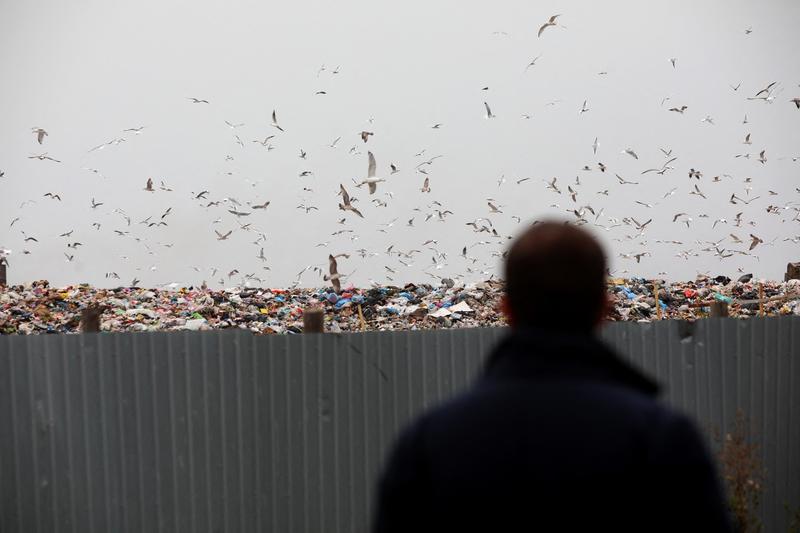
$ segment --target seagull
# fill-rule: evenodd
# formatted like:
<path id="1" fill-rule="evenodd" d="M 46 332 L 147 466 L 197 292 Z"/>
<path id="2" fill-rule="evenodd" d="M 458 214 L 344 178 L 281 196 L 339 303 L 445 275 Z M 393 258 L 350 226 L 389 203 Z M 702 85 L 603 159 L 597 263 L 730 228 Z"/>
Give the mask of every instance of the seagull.
<path id="1" fill-rule="evenodd" d="M 556 186 L 557 179 L 555 176 L 550 182 L 546 182 L 547 184 L 547 188 L 559 194 L 561 194 L 561 193 L 560 189 Z"/>
<path id="2" fill-rule="evenodd" d="M 427 176 L 424 180 L 423 185 L 420 190 L 421 192 L 426 193 L 430 193 L 431 191 L 429 184 L 429 179 Z"/>
<path id="3" fill-rule="evenodd" d="M 270 201 L 265 201 L 263 204 L 251 205 L 251 208 L 254 209 L 265 209 L 270 205 Z"/>
<path id="4" fill-rule="evenodd" d="M 494 113 L 493 115 L 490 108 L 487 102 L 484 102 L 484 105 L 487 113 L 484 118 L 488 119 L 495 118 L 495 117 Z"/>
<path id="5" fill-rule="evenodd" d="M 68 255 L 68 254 L 64 252 L 64 256 L 66 257 L 67 261 L 67 262 L 71 262 L 74 258 L 74 255 Z"/>
<path id="6" fill-rule="evenodd" d="M 391 175 L 392 174 L 399 172 L 399 170 L 397 166 L 393 164 L 390 164 Z"/>
<path id="7" fill-rule="evenodd" d="M 331 142 L 331 144 L 327 145 L 331 148 L 336 148 L 336 144 L 341 140 L 341 136 L 339 136 Z"/>
<path id="8" fill-rule="evenodd" d="M 148 178 L 146 184 L 146 188 L 145 186 L 144 190 L 150 192 L 154 192 L 153 186 L 153 182 L 151 178 Z"/>
<path id="9" fill-rule="evenodd" d="M 707 116 L 700 121 L 702 122 L 706 122 L 710 124 L 710 125 L 714 125 L 714 123 L 713 118 L 709 115 L 705 115 Z"/>
<path id="10" fill-rule="evenodd" d="M 276 128 L 280 131 L 284 131 L 282 127 L 278 124 L 276 116 L 276 112 L 277 111 L 273 110 L 272 115 L 272 121 L 271 125 Z"/>
<path id="11" fill-rule="evenodd" d="M 214 230 L 217 236 L 217 240 L 227 240 L 230 235 L 232 234 L 232 230 L 230 230 L 226 233 L 224 235 L 217 230 Z"/>
<path id="12" fill-rule="evenodd" d="M 191 97 L 186 98 L 192 101 L 194 104 L 201 103 L 209 104 L 209 101 L 192 97 Z"/>
<path id="13" fill-rule="evenodd" d="M 384 178 L 375 178 L 376 168 L 376 162 L 373 154 L 370 150 L 368 153 L 368 177 L 355 186 L 360 187 L 367 184 L 369 189 L 370 194 L 375 194 L 377 187 L 377 183 L 386 181 Z"/>
<path id="14" fill-rule="evenodd" d="M 767 85 L 767 86 L 756 93 L 754 97 L 748 98 L 751 99 L 758 99 L 758 97 L 763 93 L 767 93 L 768 97 L 771 92 L 772 87 L 773 87 L 778 83 L 776 82 L 772 82 Z"/>
<path id="15" fill-rule="evenodd" d="M 530 67 L 535 66 L 536 63 L 538 59 L 542 57 L 541 53 L 540 55 L 539 55 L 531 60 L 529 64 L 526 66 L 525 71 L 527 71 Z"/>
<path id="16" fill-rule="evenodd" d="M 676 64 L 677 58 L 673 57 L 674 58 L 670 58 L 669 60 L 674 68 L 676 68 Z"/>
<path id="17" fill-rule="evenodd" d="M 689 195 L 690 194 L 693 195 L 697 195 L 702 197 L 703 199 L 707 199 L 705 195 L 701 192 L 697 184 L 695 184 L 694 187 L 694 191 L 690 191 Z"/>
<path id="18" fill-rule="evenodd" d="M 595 156 L 599 145 L 598 138 L 596 137 L 592 145 L 593 153 Z"/>
<path id="19" fill-rule="evenodd" d="M 361 137 L 363 142 L 365 143 L 368 141 L 369 137 L 374 135 L 374 133 L 373 132 L 363 131 L 360 134 Z"/>
<path id="20" fill-rule="evenodd" d="M 759 157 L 757 160 L 763 164 L 767 162 L 767 159 L 765 155 L 765 150 L 762 150 L 759 155 Z"/>
<path id="21" fill-rule="evenodd" d="M 145 126 L 141 126 L 137 128 L 131 128 L 125 129 L 124 128 L 123 133 L 130 132 L 136 134 L 134 135 L 139 135 L 145 128 Z"/>
<path id="22" fill-rule="evenodd" d="M 749 245 L 749 250 L 751 251 L 759 244 L 763 243 L 764 241 L 760 238 L 752 234 L 750 234 L 751 240 L 750 247 Z"/>
<path id="23" fill-rule="evenodd" d="M 303 204 L 299 204 L 301 205 L 297 206 L 297 209 L 303 209 L 305 210 L 307 214 L 312 210 L 317 210 L 319 209 L 315 206 L 307 206 Z"/>
<path id="24" fill-rule="evenodd" d="M 491 202 L 487 202 L 491 213 L 502 213 L 502 211 L 496 206 Z"/>
<path id="25" fill-rule="evenodd" d="M 252 213 L 246 212 L 242 212 L 235 210 L 228 210 L 228 212 L 238 217 L 248 216 Z"/>
<path id="26" fill-rule="evenodd" d="M 225 119 L 226 126 L 227 124 L 230 129 L 234 130 L 245 125 L 244 123 L 236 124 L 234 124 L 226 120 Z"/>
<path id="27" fill-rule="evenodd" d="M 556 20 L 560 15 L 561 14 L 558 14 L 551 16 L 548 21 L 543 24 L 538 31 L 538 33 L 537 37 L 541 37 L 542 34 L 545 29 L 550 26 L 555 26 L 556 24 Z"/>
<path id="28" fill-rule="evenodd" d="M 794 103 L 797 109 L 800 109 L 800 98 L 794 98 L 789 101 L 793 103 Z"/>
<path id="29" fill-rule="evenodd" d="M 690 168 L 689 173 L 689 177 L 691 178 L 695 178 L 699 180 L 702 176 L 702 172 L 693 168 Z"/>
<path id="30" fill-rule="evenodd" d="M 48 136 L 48 132 L 43 129 L 44 128 L 37 127 L 36 128 L 32 128 L 32 132 L 37 134 L 37 140 L 40 145 L 42 144 L 45 136 Z"/>
<path id="31" fill-rule="evenodd" d="M 338 267 L 335 255 L 329 254 L 329 274 L 322 277 L 326 281 L 331 281 L 334 291 L 337 293 L 341 292 L 340 274 L 338 272 Z"/>
<path id="32" fill-rule="evenodd" d="M 751 135 L 751 133 L 748 133 L 745 138 L 743 142 L 743 144 L 747 144 L 748 145 L 752 144 L 751 139 L 750 141 Z"/>
<path id="33" fill-rule="evenodd" d="M 632 148 L 625 148 L 621 153 L 627 154 L 634 158 L 638 160 L 638 156 L 634 151 Z"/>
<path id="34" fill-rule="evenodd" d="M 579 116 L 583 114 L 584 113 L 589 111 L 589 108 L 586 107 L 587 103 L 587 100 L 584 100 L 583 104 L 579 112 Z"/>
<path id="35" fill-rule="evenodd" d="M 51 157 L 46 153 L 41 153 L 43 154 L 37 154 L 29 156 L 28 155 L 28 159 L 37 159 L 41 161 L 48 160 L 58 163 L 61 163 L 61 161 L 53 158 Z"/>
<path id="36" fill-rule="evenodd" d="M 678 113 L 683 114 L 686 109 L 688 109 L 688 106 L 684 105 L 683 104 L 680 108 L 676 107 L 670 108 L 669 111 Z"/>
<path id="37" fill-rule="evenodd" d="M 94 198 L 92 198 L 91 201 L 91 207 L 94 209 L 102 205 L 104 205 L 104 203 L 100 202 L 96 202 Z"/>
<path id="38" fill-rule="evenodd" d="M 640 183 L 638 182 L 634 182 L 626 180 L 620 176 L 621 175 L 615 173 L 615 175 L 621 185 L 630 184 L 637 185 Z"/>
<path id="39" fill-rule="evenodd" d="M 647 169 L 641 173 L 642 175 L 651 172 L 655 172 L 663 176 L 666 171 L 674 169 L 675 168 L 668 165 L 677 159 L 677 157 L 674 157 L 665 162 L 660 169 L 650 168 L 652 169 Z"/>
<path id="40" fill-rule="evenodd" d="M 59 194 L 57 194 L 50 192 L 48 192 L 43 195 L 45 197 L 49 197 L 52 199 L 56 200 L 61 201 L 61 198 Z"/>
<path id="41" fill-rule="evenodd" d="M 340 185 L 340 193 L 343 199 L 339 206 L 339 210 L 349 211 L 353 212 L 361 218 L 364 218 L 360 211 L 351 205 L 351 200 L 349 195 L 341 183 Z"/>

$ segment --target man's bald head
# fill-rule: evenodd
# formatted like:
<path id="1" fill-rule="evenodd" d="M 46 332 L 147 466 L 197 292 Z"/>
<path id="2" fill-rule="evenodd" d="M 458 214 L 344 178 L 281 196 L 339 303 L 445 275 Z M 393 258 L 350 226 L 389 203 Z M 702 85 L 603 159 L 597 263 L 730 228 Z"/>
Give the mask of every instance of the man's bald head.
<path id="1" fill-rule="evenodd" d="M 575 226 L 554 222 L 543 222 L 535 225 L 516 238 L 507 255 L 505 266 L 505 275 L 508 307 L 514 327 L 534 326 L 565 331 L 590 332 L 602 317 L 606 303 L 606 260 L 604 252 L 599 243 L 586 231 Z"/>

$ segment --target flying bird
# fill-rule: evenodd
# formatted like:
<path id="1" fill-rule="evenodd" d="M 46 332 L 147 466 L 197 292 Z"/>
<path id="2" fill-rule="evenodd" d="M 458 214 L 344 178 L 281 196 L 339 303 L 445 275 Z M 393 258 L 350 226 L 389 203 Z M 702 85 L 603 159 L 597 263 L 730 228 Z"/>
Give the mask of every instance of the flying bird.
<path id="1" fill-rule="evenodd" d="M 282 127 L 278 124 L 276 114 L 276 110 L 273 110 L 272 115 L 272 121 L 271 125 L 276 128 L 280 131 L 284 131 Z"/>
<path id="2" fill-rule="evenodd" d="M 374 135 L 374 133 L 373 132 L 363 131 L 360 134 L 362 140 L 365 144 L 368 141 L 369 137 Z"/>
<path id="3" fill-rule="evenodd" d="M 201 103 L 209 104 L 209 101 L 207 100 L 190 97 L 186 98 L 192 101 L 194 104 Z"/>
<path id="4" fill-rule="evenodd" d="M 669 111 L 678 113 L 683 114 L 686 109 L 688 109 L 688 106 L 684 105 L 683 104 L 680 108 L 676 107 L 670 108 Z"/>
<path id="5" fill-rule="evenodd" d="M 539 58 L 541 58 L 542 55 L 540 53 L 540 55 L 532 59 L 528 65 L 526 66 L 525 71 L 527 71 L 530 67 L 535 66 L 536 63 Z"/>
<path id="6" fill-rule="evenodd" d="M 561 14 L 558 14 L 551 16 L 548 21 L 543 24 L 539 29 L 538 32 L 537 37 L 541 37 L 541 36 L 545 29 L 551 26 L 555 26 L 556 24 L 556 20 L 560 15 Z"/>
<path id="7" fill-rule="evenodd" d="M 429 184 L 429 179 L 427 176 L 424 180 L 423 185 L 420 190 L 421 192 L 426 193 L 430 193 L 431 191 Z"/>
<path id="8" fill-rule="evenodd" d="M 484 102 L 484 105 L 486 110 L 486 114 L 484 118 L 488 119 L 495 118 L 495 116 L 492 112 L 487 102 Z"/>
<path id="9" fill-rule="evenodd" d="M 340 274 L 338 272 L 338 267 L 335 255 L 329 254 L 329 274 L 324 276 L 323 279 L 326 281 L 331 281 L 332 286 L 335 292 L 337 293 L 341 292 Z"/>
<path id="10" fill-rule="evenodd" d="M 154 192 L 153 185 L 153 180 L 150 178 L 148 178 L 146 182 L 146 188 L 145 186 L 144 190 L 150 192 Z"/>
<path id="11" fill-rule="evenodd" d="M 226 233 L 224 235 L 217 230 L 214 230 L 217 236 L 217 240 L 227 240 L 230 235 L 232 234 L 232 230 L 230 230 Z"/>
<path id="12" fill-rule="evenodd" d="M 639 159 L 638 156 L 632 148 L 625 148 L 621 153 L 627 154 L 634 158 L 638 160 Z"/>
<path id="13" fill-rule="evenodd" d="M 29 156 L 28 155 L 28 159 L 37 159 L 41 161 L 48 160 L 58 163 L 61 163 L 61 161 L 53 158 L 48 155 L 48 153 L 44 153 L 40 154 L 36 154 Z"/>
<path id="14" fill-rule="evenodd" d="M 361 181 L 356 187 L 360 187 L 366 184 L 368 186 L 370 194 L 375 194 L 377 187 L 377 183 L 386 181 L 384 178 L 375 178 L 376 170 L 376 162 L 373 154 L 370 150 L 368 153 L 368 171 L 367 178 Z"/>
<path id="15" fill-rule="evenodd" d="M 32 128 L 32 132 L 36 134 L 37 136 L 37 140 L 40 145 L 43 144 L 44 137 L 49 135 L 48 134 L 47 130 L 46 132 L 43 128 L 36 127 L 38 128 Z"/>
<path id="16" fill-rule="evenodd" d="M 749 250 L 751 251 L 759 244 L 763 243 L 764 241 L 760 238 L 752 234 L 750 234 L 751 240 L 750 247 L 749 245 Z"/>
<path id="17" fill-rule="evenodd" d="M 353 212 L 361 218 L 364 218 L 360 211 L 351 205 L 351 200 L 349 195 L 341 183 L 340 185 L 340 193 L 342 197 L 342 202 L 338 205 L 340 210 L 349 211 Z"/>

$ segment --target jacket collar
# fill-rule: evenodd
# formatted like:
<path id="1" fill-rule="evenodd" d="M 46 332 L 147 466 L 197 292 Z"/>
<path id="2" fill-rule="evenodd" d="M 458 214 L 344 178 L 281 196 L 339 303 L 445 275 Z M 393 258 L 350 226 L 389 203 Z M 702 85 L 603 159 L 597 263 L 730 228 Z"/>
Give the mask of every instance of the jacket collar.
<path id="1" fill-rule="evenodd" d="M 651 396 L 656 396 L 661 389 L 657 383 L 623 360 L 613 351 L 593 335 L 569 334 L 528 328 L 513 331 L 499 342 L 488 359 L 484 374 L 484 379 L 506 379 L 510 378 L 541 379 L 564 377 L 572 377 L 597 381 L 615 383 L 638 391 Z"/>

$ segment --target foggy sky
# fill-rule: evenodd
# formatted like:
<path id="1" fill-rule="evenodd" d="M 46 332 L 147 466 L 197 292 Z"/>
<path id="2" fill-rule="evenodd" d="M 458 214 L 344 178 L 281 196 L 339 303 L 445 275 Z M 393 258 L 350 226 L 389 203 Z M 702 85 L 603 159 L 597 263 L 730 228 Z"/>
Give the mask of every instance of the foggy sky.
<path id="1" fill-rule="evenodd" d="M 311 2 L 42 1 L 0 3 L 0 208 L 0 247 L 11 249 L 9 282 L 48 279 L 57 286 L 84 282 L 113 287 L 139 277 L 143 286 L 173 283 L 235 285 L 251 272 L 269 286 L 287 286 L 309 265 L 327 269 L 327 254 L 349 253 L 338 265 L 355 285 L 435 281 L 434 275 L 475 280 L 500 275 L 499 256 L 512 236 L 534 220 L 553 217 L 576 220 L 571 211 L 589 205 L 602 216 L 585 215 L 593 232 L 603 239 L 615 275 L 692 279 L 700 272 L 736 276 L 738 267 L 761 278 L 781 279 L 787 262 L 800 260 L 800 244 L 783 240 L 800 236 L 799 203 L 800 111 L 788 100 L 800 96 L 800 63 L 796 58 L 800 3 L 791 1 L 619 2 L 406 2 L 390 5 L 373 1 Z M 374 152 L 382 182 L 374 196 L 352 183 L 367 176 L 367 150 Z M 337 209 L 340 182 L 356 199 L 364 220 Z M 641 236 L 632 225 L 613 226 L 609 218 L 654 219 Z M 660 148 L 673 151 L 675 169 L 661 175 L 641 172 L 667 161 Z M 751 232 L 764 240 L 750 255 L 716 256 L 713 249 L 748 251 Z M 488 217 L 500 236 L 475 232 L 465 223 Z M 432 193 L 419 192 L 425 176 L 414 169 L 420 162 L 443 155 L 426 167 Z M 746 100 L 774 80 L 773 101 Z M 560 24 L 537 36 L 538 27 L 557 12 Z M 325 284 L 309 270 L 300 277 L 302 286 Z M 748 205 L 728 203 L 731 193 L 743 198 L 761 197 Z M 691 227 L 671 221 L 678 212 L 690 213 Z M 158 221 L 170 206 L 165 226 L 146 227 L 140 220 Z M 392 244 L 394 252 L 418 249 L 411 259 L 385 253 Z M 39 147 L 32 127 L 43 127 L 49 134 Z M 272 134 L 273 151 L 252 142 Z M 545 182 L 555 177 L 562 194 L 547 190 Z M 45 152 L 63 163 L 27 158 Z M 126 140 L 89 153 L 91 148 L 121 137 Z M 619 256 L 647 251 L 640 263 Z M 269 126 L 274 108 L 284 132 Z M 447 255 L 435 269 L 432 248 Z M 689 167 L 703 171 L 700 181 L 688 178 Z M 143 191 L 148 176 L 155 181 L 156 193 Z M 361 130 L 375 132 L 366 144 L 359 139 Z M 638 160 L 620 152 L 629 146 L 640 156 Z M 574 203 L 566 192 L 568 184 L 579 193 Z M 60 194 L 61 202 L 42 197 L 47 191 Z M 208 201 L 193 199 L 201 190 L 209 190 Z M 228 209 L 253 213 L 238 220 Z M 485 119 L 484 100 L 497 117 Z M 489 198 L 503 213 L 489 214 Z M 191 103 L 189 96 L 209 100 L 209 105 Z M 689 193 L 696 183 L 707 199 Z M 640 185 L 620 185 L 615 174 Z M 732 226 L 738 212 L 743 212 L 741 228 Z M 219 242 L 213 230 L 233 234 Z M 667 109 L 688 105 L 683 115 Z M 122 130 L 146 126 L 139 135 Z M 269 200 L 266 210 L 248 208 Z M 453 212 L 440 221 L 436 210 Z M 268 262 L 256 259 L 262 246 Z M 318 207 L 307 214 L 298 204 Z M 756 161 L 765 148 L 767 163 Z M 389 176 L 391 162 L 401 171 Z M 171 192 L 157 189 L 162 179 Z M 751 132 L 752 146 L 741 142 Z"/>

